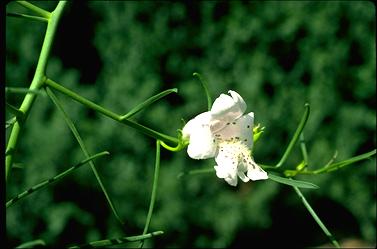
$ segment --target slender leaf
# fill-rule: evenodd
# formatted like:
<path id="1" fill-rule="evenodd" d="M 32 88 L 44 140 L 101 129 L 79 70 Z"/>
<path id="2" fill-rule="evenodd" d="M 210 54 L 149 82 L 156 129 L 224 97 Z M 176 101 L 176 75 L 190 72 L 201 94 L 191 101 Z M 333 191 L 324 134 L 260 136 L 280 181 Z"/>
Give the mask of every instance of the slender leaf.
<path id="1" fill-rule="evenodd" d="M 25 191 L 19 194 L 18 195 L 7 202 L 6 205 L 7 208 L 16 202 L 25 197 L 55 182 L 60 180 L 66 176 L 67 176 L 77 169 L 81 166 L 97 158 L 105 155 L 109 155 L 110 153 L 106 151 L 99 153 L 92 156 L 82 161 L 76 165 L 51 178 L 47 180 L 45 180 Z"/>
<path id="2" fill-rule="evenodd" d="M 207 82 L 205 81 L 199 73 L 195 72 L 194 71 L 193 76 L 199 77 L 198 78 L 200 82 L 201 82 L 202 86 L 204 89 L 206 95 L 207 101 L 208 112 L 211 109 L 212 101 L 211 95 L 210 95 Z"/>
<path id="3" fill-rule="evenodd" d="M 36 16 L 24 14 L 16 13 L 9 12 L 8 14 L 7 12 L 7 16 L 21 18 L 23 18 L 31 20 L 44 22 L 48 22 L 48 19 L 47 19 L 43 17 Z"/>
<path id="4" fill-rule="evenodd" d="M 49 87 L 45 87 L 46 92 L 58 109 L 60 110 L 63 115 L 65 121 L 69 127 L 77 141 L 78 142 L 81 149 L 86 157 L 89 157 L 89 154 L 84 143 L 75 126 L 65 111 L 62 105 L 59 101 L 58 99 Z M 99 184 L 114 215 L 123 227 L 124 223 L 120 218 L 107 191 L 93 162 L 91 160 L 89 163 L 94 174 Z"/>
<path id="5" fill-rule="evenodd" d="M 17 248 L 31 248 L 37 246 L 45 246 L 46 244 L 43 240 L 39 239 L 37 240 L 31 241 L 23 243 L 16 247 Z"/>
<path id="6" fill-rule="evenodd" d="M 299 138 L 300 135 L 305 126 L 309 116 L 310 112 L 310 106 L 307 102 L 305 105 L 305 111 L 297 128 L 294 134 L 292 139 L 288 145 L 288 146 L 282 157 L 278 163 L 276 165 L 277 168 L 281 167 L 284 163 L 289 155 L 293 147 L 296 143 Z"/>
<path id="7" fill-rule="evenodd" d="M 51 15 L 51 13 L 29 2 L 25 1 L 17 1 L 17 3 L 26 8 L 32 11 L 40 16 L 44 18 L 49 19 Z"/>
<path id="8" fill-rule="evenodd" d="M 17 108 L 10 104 L 6 102 L 6 106 L 11 113 L 16 116 L 19 120 L 23 120 L 23 119 L 25 115 L 24 113 Z"/>
<path id="9" fill-rule="evenodd" d="M 13 125 L 16 121 L 16 117 L 14 117 L 6 121 L 6 126 L 5 127 L 6 129 Z"/>
<path id="10" fill-rule="evenodd" d="M 272 174 L 269 173 L 268 175 L 269 179 L 279 183 L 289 185 L 295 187 L 304 188 L 315 189 L 319 188 L 318 186 L 312 183 L 303 181 L 295 180 L 288 178 L 282 177 Z"/>
<path id="11" fill-rule="evenodd" d="M 330 172 L 344 167 L 362 160 L 368 159 L 370 157 L 376 154 L 376 149 L 373 149 L 375 150 L 356 156 L 351 158 L 335 163 L 333 163 L 323 168 L 316 171 L 314 172 L 319 173 Z"/>
<path id="12" fill-rule="evenodd" d="M 23 94 L 32 93 L 37 94 L 41 94 L 41 91 L 39 90 L 33 90 L 28 88 L 14 87 L 6 87 L 5 90 L 7 95 L 8 93 Z"/>
<path id="13" fill-rule="evenodd" d="M 164 97 L 169 94 L 174 92 L 177 93 L 178 91 L 177 87 L 172 89 L 169 89 L 162 92 L 158 94 L 151 97 L 142 103 L 133 108 L 133 109 L 126 114 L 120 117 L 120 121 L 121 120 L 127 119 L 133 116 L 137 113 L 149 106 L 153 103 Z"/>
<path id="14" fill-rule="evenodd" d="M 157 231 L 155 232 L 149 233 L 144 235 L 134 236 L 125 237 L 119 238 L 102 240 L 91 242 L 87 244 L 81 245 L 75 245 L 68 247 L 69 249 L 88 248 L 101 248 L 109 246 L 111 246 L 123 244 L 129 242 L 133 242 L 142 240 L 150 238 L 164 234 L 163 233 L 163 231 Z"/>
<path id="15" fill-rule="evenodd" d="M 320 219 L 318 216 L 307 201 L 306 199 L 298 187 L 294 186 L 293 187 L 294 189 L 304 205 L 312 216 L 316 222 L 320 227 L 333 244 L 335 247 L 340 248 L 340 245 L 324 224 Z"/>
<path id="16" fill-rule="evenodd" d="M 156 200 L 157 190 L 159 174 L 160 164 L 160 141 L 158 140 L 156 140 L 156 149 L 155 168 L 154 177 L 153 181 L 151 197 L 150 201 L 149 208 L 146 221 L 143 232 L 143 235 L 145 235 L 148 231 L 152 216 L 155 202 Z M 142 248 L 144 243 L 144 241 L 143 239 L 140 243 L 139 248 Z"/>
<path id="17" fill-rule="evenodd" d="M 182 172 L 179 174 L 178 174 L 177 178 L 179 178 L 190 175 L 195 175 L 200 174 L 211 173 L 215 172 L 215 170 L 213 167 L 211 168 L 200 169 L 187 171 Z"/>

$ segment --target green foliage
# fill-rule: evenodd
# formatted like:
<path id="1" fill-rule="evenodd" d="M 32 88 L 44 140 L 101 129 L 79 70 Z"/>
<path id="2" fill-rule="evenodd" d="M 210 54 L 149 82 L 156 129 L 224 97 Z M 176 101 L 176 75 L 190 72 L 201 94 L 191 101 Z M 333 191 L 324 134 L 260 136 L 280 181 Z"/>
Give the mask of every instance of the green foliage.
<path id="1" fill-rule="evenodd" d="M 305 131 L 309 161 L 308 169 L 315 170 L 329 161 L 337 149 L 339 161 L 373 150 L 376 143 L 376 92 L 375 9 L 371 2 L 201 2 L 193 3 L 169 2 L 75 2 L 69 3 L 59 25 L 46 75 L 83 96 L 117 113 L 125 114 L 151 96 L 170 88 L 179 88 L 179 94 L 172 94 L 136 114 L 132 119 L 173 137 L 182 126 L 181 118 L 187 120 L 207 109 L 207 101 L 201 85 L 192 73 L 197 72 L 206 80 L 212 98 L 230 89 L 240 93 L 255 114 L 256 122 L 266 127 L 252 153 L 257 163 L 273 165 L 278 162 L 295 130 L 302 114 L 304 103 L 311 103 L 311 112 Z M 268 181 L 247 183 L 232 188 L 211 173 L 178 178 L 179 173 L 189 170 L 198 170 L 214 166 L 212 160 L 198 161 L 190 159 L 184 151 L 172 154 L 162 150 L 157 199 L 149 231 L 165 230 L 163 235 L 144 242 L 146 247 L 225 247 L 241 245 L 246 242 L 266 246 L 314 246 L 328 242 L 290 187 Z M 124 232 L 115 219 L 89 167 L 82 168 L 55 185 L 20 201 L 7 209 L 6 222 L 7 239 L 10 246 L 40 239 L 48 245 L 59 246 L 125 236 Z M 130 128 L 92 111 L 64 96 L 58 95 L 90 152 L 110 151 L 109 158 L 97 160 L 98 171 L 125 225 L 126 235 L 141 234 L 146 220 L 155 156 L 154 141 Z M 296 178 L 319 185 L 319 189 L 304 191 L 306 197 L 338 240 L 356 236 L 371 245 L 376 245 L 375 158 L 330 173 Z M 38 97 L 28 118 L 15 157 L 15 163 L 24 165 L 22 169 L 14 168 L 6 190 L 7 199 L 55 175 L 85 158 L 61 115 L 43 91 Z M 20 18 L 6 17 L 6 60 L 5 79 L 8 87 L 28 87 L 31 82 L 41 47 L 45 24 Z M 301 161 L 299 146 L 295 146 L 283 167 L 291 169 Z M 8 93 L 7 102 L 16 108 L 20 105 L 23 95 Z M 12 2 L 7 5 L 7 12 L 20 13 L 23 8 Z M 54 10 L 55 2 L 36 2 L 43 9 Z M 6 120 L 13 117 L 7 113 Z"/>

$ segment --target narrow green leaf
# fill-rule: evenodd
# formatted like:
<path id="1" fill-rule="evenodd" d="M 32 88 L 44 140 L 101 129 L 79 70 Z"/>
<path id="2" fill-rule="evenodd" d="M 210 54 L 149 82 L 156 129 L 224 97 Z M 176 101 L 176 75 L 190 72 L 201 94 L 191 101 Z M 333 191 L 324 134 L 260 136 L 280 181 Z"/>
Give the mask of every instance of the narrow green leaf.
<path id="1" fill-rule="evenodd" d="M 125 237 L 119 238 L 102 240 L 91 242 L 87 244 L 81 245 L 75 245 L 68 247 L 69 249 L 88 248 L 101 248 L 109 246 L 111 246 L 123 244 L 129 242 L 134 242 L 150 238 L 164 234 L 163 233 L 163 231 L 158 231 L 150 233 L 144 235 L 134 236 Z"/>
<path id="2" fill-rule="evenodd" d="M 127 119 L 133 116 L 137 113 L 151 105 L 153 103 L 164 97 L 169 94 L 174 93 L 172 92 L 177 93 L 178 91 L 177 87 L 172 89 L 169 89 L 162 92 L 158 94 L 151 97 L 142 103 L 133 108 L 133 109 L 126 114 L 120 117 L 120 121 L 121 120 Z"/>
<path id="3" fill-rule="evenodd" d="M 77 169 L 81 166 L 97 158 L 105 155 L 109 155 L 110 153 L 106 151 L 100 153 L 98 153 L 82 161 L 76 165 L 51 178 L 47 180 L 45 180 L 35 185 L 29 189 L 19 194 L 18 195 L 7 202 L 6 205 L 7 208 L 21 199 L 53 183 L 60 180 L 66 176 L 67 176 Z"/>
<path id="4" fill-rule="evenodd" d="M 6 121 L 6 126 L 5 127 L 6 129 L 13 125 L 16 121 L 16 117 L 14 117 Z"/>
<path id="5" fill-rule="evenodd" d="M 16 93 L 14 94 L 26 94 L 28 93 L 41 94 L 41 91 L 39 90 L 33 90 L 28 88 L 16 87 L 7 87 L 5 88 L 6 94 Z"/>
<path id="6" fill-rule="evenodd" d="M 146 221 L 143 232 L 143 235 L 147 234 L 152 217 L 154 206 L 156 200 L 157 192 L 158 181 L 159 177 L 160 161 L 160 141 L 156 139 L 156 152 L 155 165 L 155 169 L 153 181 L 151 196 L 148 212 Z M 144 240 L 143 239 L 140 243 L 139 248 L 143 248 Z"/>
<path id="7" fill-rule="evenodd" d="M 37 246 L 46 246 L 46 244 L 43 240 L 39 239 L 36 240 L 23 243 L 16 247 L 17 248 L 31 248 Z"/>
<path id="8" fill-rule="evenodd" d="M 49 19 L 51 15 L 51 13 L 33 4 L 26 1 L 16 1 L 17 3 L 26 8 L 32 11 L 40 16 L 44 18 Z"/>
<path id="9" fill-rule="evenodd" d="M 8 14 L 7 12 L 7 16 L 21 18 L 23 18 L 31 20 L 43 22 L 47 23 L 48 21 L 49 20 L 43 17 L 36 16 L 24 14 L 16 13 L 9 12 Z"/>
<path id="10" fill-rule="evenodd" d="M 200 169 L 187 171 L 182 172 L 179 174 L 178 174 L 177 178 L 180 178 L 185 176 L 192 175 L 202 174 L 211 173 L 215 172 L 215 170 L 213 167 L 211 168 Z"/>
<path id="11" fill-rule="evenodd" d="M 335 163 L 333 163 L 323 168 L 316 171 L 316 173 L 321 173 L 334 171 L 344 167 L 362 160 L 368 159 L 370 157 L 376 154 L 376 149 L 374 149 L 374 150 L 345 160 Z"/>
<path id="12" fill-rule="evenodd" d="M 199 73 L 195 72 L 194 71 L 193 76 L 199 77 L 198 78 L 201 83 L 203 88 L 204 88 L 207 100 L 207 103 L 208 111 L 211 109 L 212 101 L 211 95 L 210 95 L 207 82 L 205 81 Z"/>
<path id="13" fill-rule="evenodd" d="M 22 120 L 23 120 L 23 119 L 25 115 L 24 113 L 17 108 L 10 104 L 6 102 L 6 106 L 11 113 L 17 117 L 17 119 Z"/>
<path id="14" fill-rule="evenodd" d="M 95 103 L 68 89 L 50 79 L 46 79 L 45 84 L 58 91 L 64 94 L 74 100 L 86 106 L 87 107 L 96 111 L 121 123 L 131 127 L 151 137 L 167 142 L 178 143 L 178 139 L 159 132 L 153 130 L 147 127 L 135 122 L 131 120 L 126 119 L 120 120 L 121 116 Z"/>
<path id="15" fill-rule="evenodd" d="M 269 179 L 279 183 L 289 185 L 294 187 L 303 188 L 315 189 L 319 188 L 318 186 L 312 183 L 303 181 L 295 180 L 288 178 L 282 177 L 275 175 L 269 173 L 268 175 Z"/>
<path id="16" fill-rule="evenodd" d="M 72 132 L 78 143 L 83 153 L 86 157 L 89 157 L 89 153 L 79 133 L 74 124 L 69 117 L 65 111 L 62 105 L 59 101 L 58 99 L 49 87 L 46 87 L 45 90 L 48 95 L 59 110 L 63 115 L 63 117 L 68 126 Z M 101 189 L 104 194 L 109 205 L 115 217 L 120 223 L 123 228 L 124 224 L 124 223 L 120 218 L 106 189 L 94 164 L 91 160 L 89 163 L 99 185 L 100 185 Z"/>
<path id="17" fill-rule="evenodd" d="M 300 137 L 300 146 L 302 154 L 304 161 L 305 167 L 309 165 L 309 162 L 307 150 L 304 136 L 304 132 L 301 132 Z"/>
<path id="18" fill-rule="evenodd" d="M 294 189 L 304 205 L 312 216 L 316 222 L 320 227 L 336 248 L 340 248 L 340 245 L 324 224 L 320 219 L 319 217 L 312 208 L 298 187 L 293 186 Z"/>
<path id="19" fill-rule="evenodd" d="M 292 139 L 288 145 L 288 146 L 282 157 L 278 163 L 276 165 L 277 168 L 281 167 L 284 163 L 289 155 L 293 147 L 296 143 L 299 138 L 300 135 L 305 126 L 309 116 L 310 112 L 310 106 L 307 102 L 305 105 L 305 111 L 297 128 L 294 134 Z"/>

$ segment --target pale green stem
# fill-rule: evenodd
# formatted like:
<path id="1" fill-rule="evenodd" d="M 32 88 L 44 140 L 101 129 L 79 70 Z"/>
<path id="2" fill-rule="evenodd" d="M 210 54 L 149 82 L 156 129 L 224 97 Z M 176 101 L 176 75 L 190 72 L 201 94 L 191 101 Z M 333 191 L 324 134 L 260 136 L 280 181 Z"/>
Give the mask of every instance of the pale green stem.
<path id="1" fill-rule="evenodd" d="M 89 108 L 94 110 L 121 123 L 122 123 L 140 131 L 141 132 L 151 137 L 161 140 L 173 143 L 178 143 L 178 139 L 158 132 L 151 129 L 135 122 L 127 119 L 123 119 L 123 116 L 115 113 L 89 100 L 84 98 L 76 93 L 66 88 L 50 79 L 46 79 L 46 84 L 52 88 L 66 95 Z"/>
<path id="2" fill-rule="evenodd" d="M 159 174 L 160 164 L 160 141 L 156 139 L 156 151 L 155 166 L 154 177 L 153 181 L 151 197 L 150 201 L 149 208 L 146 221 L 143 232 L 144 236 L 148 231 L 150 224 L 153 212 L 154 206 L 156 199 Z M 143 239 L 140 243 L 139 248 L 142 248 L 144 243 Z"/>
<path id="3" fill-rule="evenodd" d="M 67 2 L 63 1 L 58 3 L 57 7 L 55 9 L 51 14 L 48 23 L 41 51 L 38 61 L 35 73 L 31 84 L 29 88 L 31 90 L 39 90 L 42 86 L 44 81 L 45 75 L 45 71 L 47 64 L 48 59 L 53 41 L 56 31 L 58 23 Z M 13 153 L 16 149 L 20 131 L 21 131 L 22 122 L 16 121 L 12 128 L 7 145 L 6 152 L 6 172 L 5 176 L 7 181 L 11 171 L 13 159 Z M 23 101 L 19 110 L 25 114 L 25 119 L 26 119 L 34 102 L 37 95 L 33 93 L 28 93 L 25 97 Z M 32 9 L 36 12 L 40 13 L 43 15 L 47 13 L 39 10 L 39 8 L 29 3 L 25 2 L 20 2 L 20 4 L 28 8 Z"/>

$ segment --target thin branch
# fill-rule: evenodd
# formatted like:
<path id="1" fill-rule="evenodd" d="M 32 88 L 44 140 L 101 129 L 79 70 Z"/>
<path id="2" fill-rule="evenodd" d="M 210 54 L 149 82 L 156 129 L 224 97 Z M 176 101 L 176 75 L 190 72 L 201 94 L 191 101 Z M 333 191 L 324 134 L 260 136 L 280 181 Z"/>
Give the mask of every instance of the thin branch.
<path id="1" fill-rule="evenodd" d="M 76 165 L 71 167 L 70 168 L 55 176 L 47 180 L 45 180 L 39 183 L 27 190 L 19 194 L 15 197 L 10 200 L 6 203 L 6 208 L 7 208 L 21 199 L 53 183 L 62 179 L 70 174 L 75 170 L 86 164 L 88 162 L 105 155 L 109 155 L 110 153 L 106 151 L 100 153 L 98 153 L 82 161 Z"/>

